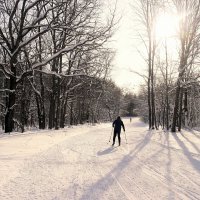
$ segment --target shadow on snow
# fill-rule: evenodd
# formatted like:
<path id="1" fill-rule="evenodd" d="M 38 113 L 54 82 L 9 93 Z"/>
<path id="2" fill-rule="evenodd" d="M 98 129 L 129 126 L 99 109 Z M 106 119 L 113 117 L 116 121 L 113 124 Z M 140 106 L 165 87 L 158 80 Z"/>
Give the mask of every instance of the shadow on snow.
<path id="1" fill-rule="evenodd" d="M 96 200 L 100 200 L 102 196 L 102 193 L 105 193 L 108 189 L 116 180 L 116 178 L 120 176 L 125 168 L 129 165 L 128 164 L 134 160 L 139 152 L 140 152 L 148 145 L 151 140 L 152 136 L 154 132 L 152 131 L 148 131 L 145 136 L 135 147 L 130 153 L 124 156 L 118 164 L 118 165 L 113 168 L 112 170 L 99 180 L 95 183 L 89 186 L 88 190 L 81 196 L 80 200 L 90 199 L 90 197 L 96 198 L 94 199 Z M 172 179 L 172 171 L 171 167 L 172 161 L 171 149 L 169 139 L 169 134 L 171 134 L 172 133 L 166 132 L 168 133 L 162 133 L 165 138 L 164 145 L 161 144 L 162 148 L 162 149 L 152 155 L 151 154 L 151 158 L 147 158 L 145 161 L 152 158 L 157 156 L 167 148 L 168 152 L 167 153 L 166 174 L 164 176 L 166 179 L 168 186 L 168 199 L 173 199 L 175 198 L 175 194 L 173 190 Z M 198 160 L 194 159 L 184 143 L 183 143 L 177 135 L 178 134 L 172 134 L 175 139 L 183 151 L 184 155 L 187 157 L 194 169 L 196 169 L 199 173 L 200 169 L 200 164 Z M 105 155 L 113 152 L 117 149 L 110 147 L 102 151 L 100 151 L 96 154 L 99 156 Z M 192 146 L 197 150 L 200 150 L 193 144 Z M 189 143 L 188 138 L 184 138 L 188 141 Z M 187 196 L 186 192 L 184 194 Z"/>

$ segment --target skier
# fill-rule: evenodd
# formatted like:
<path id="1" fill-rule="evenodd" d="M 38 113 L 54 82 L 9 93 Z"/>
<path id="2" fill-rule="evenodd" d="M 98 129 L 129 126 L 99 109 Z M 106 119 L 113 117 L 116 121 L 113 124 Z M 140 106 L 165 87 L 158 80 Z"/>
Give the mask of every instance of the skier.
<path id="1" fill-rule="evenodd" d="M 115 142 L 115 139 L 117 135 L 118 137 L 119 146 L 120 146 L 121 140 L 120 136 L 121 130 L 121 126 L 122 126 L 125 133 L 125 129 L 124 124 L 119 115 L 115 121 L 114 121 L 112 125 L 114 128 L 113 142 L 112 146 L 114 146 Z"/>

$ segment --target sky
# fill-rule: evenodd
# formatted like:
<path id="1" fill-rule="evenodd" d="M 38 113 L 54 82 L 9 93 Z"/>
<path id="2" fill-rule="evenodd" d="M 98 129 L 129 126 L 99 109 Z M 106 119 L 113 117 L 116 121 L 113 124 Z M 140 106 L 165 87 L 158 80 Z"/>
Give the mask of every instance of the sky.
<path id="1" fill-rule="evenodd" d="M 138 49 L 141 49 L 142 47 L 141 41 L 138 40 L 138 32 L 136 24 L 137 21 L 134 15 L 135 13 L 134 9 L 130 6 L 131 0 L 118 0 L 117 9 L 117 18 L 121 18 L 118 25 L 117 24 L 117 29 L 115 33 L 112 38 L 112 48 L 116 49 L 116 54 L 113 63 L 113 69 L 111 73 L 111 76 L 117 86 L 125 88 L 131 92 L 138 93 L 139 85 L 144 84 L 144 79 L 133 71 L 140 73 L 145 73 L 145 65 L 141 55 L 138 53 Z"/>
<path id="2" fill-rule="evenodd" d="M 119 87 L 124 88 L 132 93 L 138 93 L 141 85 L 146 84 L 143 77 L 147 75 L 147 65 L 144 59 L 149 55 L 145 51 L 145 47 L 140 35 L 144 38 L 145 30 L 137 14 L 137 5 L 136 0 L 118 0 L 117 6 L 116 19 L 122 18 L 117 25 L 116 31 L 112 38 L 111 47 L 116 50 L 116 55 L 113 61 L 113 69 L 111 73 L 111 76 L 114 81 Z M 157 54 L 160 58 L 165 60 L 165 51 L 164 44 L 167 44 L 168 49 L 171 49 L 168 52 L 168 56 L 172 60 L 177 60 L 178 56 L 178 46 L 179 44 L 177 40 L 178 28 L 180 17 L 169 8 L 169 9 L 164 12 L 158 13 L 155 30 L 155 36 L 157 41 L 159 45 L 159 51 L 157 47 Z M 115 0 L 106 0 L 111 3 L 111 7 L 114 7 L 115 4 Z"/>

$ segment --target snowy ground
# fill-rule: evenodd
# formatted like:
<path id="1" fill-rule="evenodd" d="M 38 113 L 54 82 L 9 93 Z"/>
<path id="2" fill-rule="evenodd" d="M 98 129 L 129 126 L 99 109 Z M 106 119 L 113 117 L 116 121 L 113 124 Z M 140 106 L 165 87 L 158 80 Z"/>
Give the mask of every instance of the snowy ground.
<path id="1" fill-rule="evenodd" d="M 111 124 L 102 124 L 94 126 L 80 126 L 57 131 L 44 131 L 21 134 L 3 135 L 0 138 L 0 200 L 66 200 L 137 200 L 186 199 L 191 200 L 200 199 L 200 134 L 197 132 L 185 132 L 174 134 L 157 131 L 149 132 L 144 124 L 136 117 L 131 124 L 128 119 L 124 119 L 128 143 L 127 145 L 125 141 L 124 133 L 122 133 L 122 146 L 111 148 L 108 142 L 111 131 Z"/>

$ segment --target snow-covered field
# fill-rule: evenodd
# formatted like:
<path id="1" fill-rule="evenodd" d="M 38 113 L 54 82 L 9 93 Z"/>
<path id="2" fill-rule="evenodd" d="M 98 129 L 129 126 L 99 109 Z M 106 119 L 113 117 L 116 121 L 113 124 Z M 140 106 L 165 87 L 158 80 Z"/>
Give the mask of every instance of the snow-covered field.
<path id="1" fill-rule="evenodd" d="M 134 118 L 130 124 L 129 119 L 124 119 L 128 144 L 126 142 L 123 131 L 122 134 L 122 146 L 112 148 L 108 141 L 112 130 L 110 123 L 93 126 L 86 125 L 55 131 L 49 131 L 27 132 L 23 134 L 0 135 L 0 200 L 63 200 L 151 200 L 173 199 L 185 200 L 200 199 L 200 136 L 199 132 L 185 132 L 174 134 L 161 131 L 148 131 L 148 127 L 143 124 L 138 118 Z"/>

